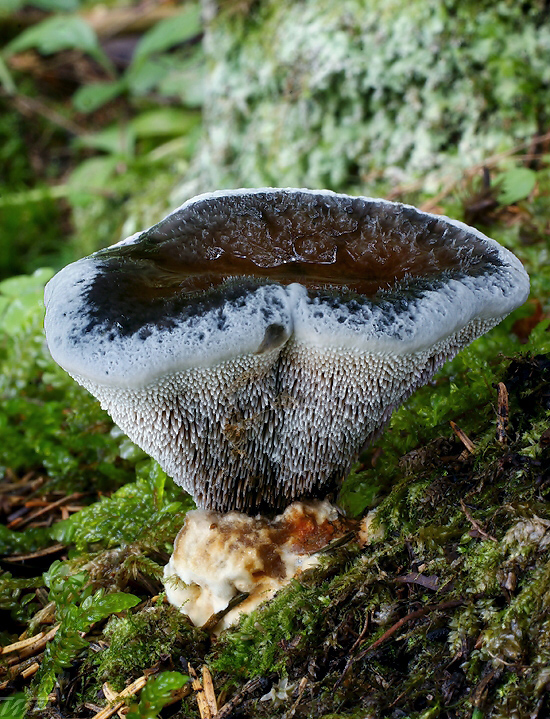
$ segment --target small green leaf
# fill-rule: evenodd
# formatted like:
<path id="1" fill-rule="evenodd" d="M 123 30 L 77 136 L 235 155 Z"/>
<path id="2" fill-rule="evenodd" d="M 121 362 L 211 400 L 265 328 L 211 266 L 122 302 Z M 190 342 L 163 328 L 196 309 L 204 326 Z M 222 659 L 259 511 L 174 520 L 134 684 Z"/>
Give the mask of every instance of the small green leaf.
<path id="1" fill-rule="evenodd" d="M 0 292 L 4 295 L 14 298 L 29 294 L 38 294 L 42 295 L 44 285 L 54 275 L 54 271 L 50 268 L 39 268 L 31 275 L 20 275 L 8 278 L 0 282 Z"/>
<path id="2" fill-rule="evenodd" d="M 0 329 L 7 334 L 14 336 L 18 334 L 27 321 L 43 311 L 43 284 L 53 276 L 53 271 L 43 267 L 32 275 L 24 275 L 8 278 L 0 282 Z"/>
<path id="3" fill-rule="evenodd" d="M 79 49 L 94 55 L 98 52 L 99 48 L 97 37 L 93 29 L 82 18 L 72 15 L 59 15 L 49 18 L 25 30 L 16 37 L 6 48 L 6 54 L 10 55 L 30 49 L 35 49 L 46 55 L 69 49 Z"/>
<path id="4" fill-rule="evenodd" d="M 75 93 L 72 98 L 73 105 L 78 112 L 89 113 L 94 111 L 118 96 L 124 91 L 126 84 L 123 80 L 108 82 L 100 82 L 82 86 Z"/>
<path id="5" fill-rule="evenodd" d="M 179 63 L 178 68 L 172 68 L 161 81 L 158 88 L 162 95 L 180 98 L 184 105 L 189 108 L 200 108 L 204 103 L 204 94 L 205 88 L 204 67 L 202 63 L 194 59 L 187 63 Z"/>
<path id="6" fill-rule="evenodd" d="M 72 201 L 77 200 L 78 204 L 89 202 L 91 195 L 99 189 L 105 189 L 115 172 L 117 161 L 116 157 L 112 156 L 102 156 L 87 159 L 78 164 L 71 174 L 68 181 Z"/>
<path id="7" fill-rule="evenodd" d="M 61 51 L 74 49 L 88 54 L 110 72 L 113 72 L 113 67 L 111 62 L 100 47 L 95 31 L 87 22 L 77 15 L 55 15 L 21 32 L 12 42 L 8 44 L 4 51 L 7 56 L 30 49 L 34 49 L 45 55 L 53 54 Z"/>
<path id="8" fill-rule="evenodd" d="M 135 140 L 135 134 L 131 125 L 122 125 L 114 124 L 98 132 L 82 136 L 77 140 L 75 144 L 80 147 L 86 147 L 103 151 L 116 156 L 126 159 L 133 157 Z"/>
<path id="9" fill-rule="evenodd" d="M 178 44 L 185 42 L 201 32 L 201 16 L 199 3 L 189 3 L 180 14 L 164 19 L 152 27 L 143 37 L 138 44 L 133 59 L 133 64 L 139 63 L 148 58 L 153 54 L 163 52 Z"/>
<path id="10" fill-rule="evenodd" d="M 510 205 L 528 197 L 535 187 L 537 175 L 533 170 L 523 167 L 519 167 L 506 171 L 500 178 L 500 191 L 498 197 L 499 202 L 503 205 Z"/>
<path id="11" fill-rule="evenodd" d="M 0 86 L 2 86 L 7 94 L 11 95 L 15 94 L 16 90 L 16 86 L 11 74 L 6 64 L 0 55 Z M 1 16 L 1 9 L 0 11 L 0 18 Z"/>
<path id="12" fill-rule="evenodd" d="M 136 606 L 140 600 L 137 596 L 128 593 L 118 592 L 99 597 L 97 592 L 93 597 L 88 598 L 82 607 L 84 611 L 83 620 L 85 623 L 90 624 L 101 620 L 115 613 L 118 613 Z M 83 606 L 87 602 L 88 606 Z"/>
<path id="13" fill-rule="evenodd" d="M 137 137 L 181 136 L 197 125 L 197 114 L 174 108 L 162 108 L 147 112 L 143 112 L 136 116 L 132 121 L 132 127 Z"/>
<path id="14" fill-rule="evenodd" d="M 41 296 L 36 296 L 27 294 L 19 298 L 15 298 L 5 309 L 2 314 L 0 322 L 0 329 L 10 335 L 15 335 L 20 331 L 23 324 L 28 317 L 33 316 L 36 311 L 43 307 L 43 300 Z"/>
<path id="15" fill-rule="evenodd" d="M 178 672 L 169 671 L 165 671 L 150 680 L 142 691 L 139 704 L 134 704 L 127 715 L 127 719 L 155 719 L 161 710 L 171 699 L 172 692 L 182 688 L 189 681 L 189 677 Z"/>
<path id="16" fill-rule="evenodd" d="M 158 58 L 151 58 L 144 62 L 133 64 L 129 67 L 126 74 L 126 78 L 129 90 L 133 95 L 145 95 L 158 85 L 165 77 L 168 70 L 164 57 Z"/>

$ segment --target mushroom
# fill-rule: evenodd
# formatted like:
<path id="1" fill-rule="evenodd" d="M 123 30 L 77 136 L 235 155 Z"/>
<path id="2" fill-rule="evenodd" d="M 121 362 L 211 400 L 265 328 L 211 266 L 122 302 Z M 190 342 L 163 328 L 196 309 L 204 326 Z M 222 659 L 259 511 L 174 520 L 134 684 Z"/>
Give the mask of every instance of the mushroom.
<path id="1" fill-rule="evenodd" d="M 336 491 L 358 453 L 384 426 L 394 409 L 460 350 L 503 319 L 528 296 L 529 280 L 519 260 L 495 241 L 459 222 L 389 201 L 319 191 L 267 188 L 216 192 L 195 197 L 153 227 L 64 268 L 46 285 L 46 335 L 52 357 L 99 400 L 117 424 L 195 498 L 198 507 L 205 511 L 276 514 L 295 500 L 324 498 Z"/>

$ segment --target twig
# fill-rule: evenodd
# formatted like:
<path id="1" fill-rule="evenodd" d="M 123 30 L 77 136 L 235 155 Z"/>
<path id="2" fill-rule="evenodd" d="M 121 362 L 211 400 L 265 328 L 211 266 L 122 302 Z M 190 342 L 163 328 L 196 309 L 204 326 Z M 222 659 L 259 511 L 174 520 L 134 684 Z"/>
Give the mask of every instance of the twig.
<path id="1" fill-rule="evenodd" d="M 355 529 L 347 532 L 340 537 L 335 539 L 330 542 L 325 546 L 318 550 L 311 553 L 314 555 L 321 554 L 325 554 L 329 553 L 338 548 L 346 544 L 356 537 L 357 533 Z"/>
<path id="2" fill-rule="evenodd" d="M 475 452 L 475 445 L 465 433 L 454 421 L 450 421 L 450 425 L 452 429 L 455 434 L 465 446 L 469 453 L 474 454 Z"/>
<path id="3" fill-rule="evenodd" d="M 399 620 L 375 641 L 362 651 L 356 657 L 350 657 L 342 674 L 336 682 L 334 688 L 338 688 L 343 682 L 346 676 L 353 664 L 378 648 L 390 638 L 403 626 L 412 620 L 420 618 L 433 612 L 452 608 L 463 605 L 466 601 L 461 599 L 459 600 L 453 600 L 434 605 L 428 605 L 412 612 Z"/>
<path id="4" fill-rule="evenodd" d="M 46 506 L 24 518 L 19 518 L 8 524 L 8 528 L 11 529 L 15 527 L 21 527 L 21 525 L 26 524 L 56 508 L 74 499 L 78 499 L 86 495 L 83 493 L 73 493 L 73 494 L 65 496 L 54 502 L 47 504 Z"/>
<path id="5" fill-rule="evenodd" d="M 53 554 L 65 549 L 65 545 L 61 544 L 55 544 L 40 550 L 27 554 L 17 555 L 13 555 L 8 557 L 4 557 L 3 561 L 12 563 L 38 558 L 52 554 Z"/>
<path id="6" fill-rule="evenodd" d="M 164 0 L 159 1 L 134 3 L 127 7 L 114 7 L 101 4 L 96 4 L 86 11 L 78 14 L 82 19 L 95 30 L 100 39 L 106 38 L 123 33 L 143 34 L 159 21 L 176 16 L 181 10 L 180 4 Z M 2 18 L 3 24 L 15 26 L 19 30 L 41 22 L 44 18 L 43 12 L 25 6 L 24 12 L 11 13 Z"/>
<path id="7" fill-rule="evenodd" d="M 371 651 L 376 649 L 394 634 L 405 624 L 413 620 L 424 616 L 433 612 L 457 607 L 463 605 L 466 600 L 453 600 L 434 605 L 429 605 L 408 614 L 397 622 L 380 637 L 366 649 L 362 651 L 358 658 L 361 658 Z"/>
<path id="8" fill-rule="evenodd" d="M 25 660 L 18 664 L 13 665 L 8 668 L 9 678 L 1 682 L 0 683 L 0 691 L 4 691 L 17 677 L 22 677 L 26 679 L 34 675 L 40 666 L 40 662 L 43 656 L 43 652 Z"/>
<path id="9" fill-rule="evenodd" d="M 227 606 L 223 609 L 210 616 L 209 618 L 200 628 L 206 631 L 212 631 L 217 625 L 231 610 L 249 597 L 249 593 L 246 592 L 242 592 L 231 599 Z"/>
<path id="10" fill-rule="evenodd" d="M 27 117 L 31 117 L 38 115 L 44 118 L 53 124 L 76 136 L 81 136 L 85 134 L 86 130 L 71 120 L 65 117 L 49 106 L 45 103 L 35 98 L 24 95 L 10 95 L 8 101 L 13 103 L 15 109 L 23 115 Z M 8 94 L 0 90 L 0 94 L 5 96 Z"/>
<path id="11" fill-rule="evenodd" d="M 367 611 L 364 624 L 360 634 L 356 641 L 351 648 L 350 653 L 351 655 L 355 650 L 362 642 L 367 632 L 368 628 L 370 624 L 370 613 Z"/>
<path id="12" fill-rule="evenodd" d="M 205 695 L 205 692 L 202 684 L 194 668 L 188 662 L 188 671 L 192 681 L 192 689 L 195 690 L 197 703 L 201 719 L 213 719 L 213 715 L 211 711 L 211 707 Z"/>
<path id="13" fill-rule="evenodd" d="M 211 674 L 209 669 L 205 664 L 202 669 L 202 680 L 204 695 L 211 712 L 212 717 L 216 716 L 218 710 L 216 697 Z"/>
<path id="14" fill-rule="evenodd" d="M 249 695 L 253 693 L 261 687 L 265 679 L 261 677 L 256 677 L 245 684 L 239 693 L 221 707 L 215 718 L 216 719 L 229 719 L 239 705 L 243 703 L 247 695 Z"/>
<path id="15" fill-rule="evenodd" d="M 138 692 L 145 686 L 149 678 L 145 675 L 140 677 L 115 696 L 116 703 L 115 703 L 110 706 L 103 709 L 95 715 L 92 719 L 109 719 L 113 714 L 117 713 L 119 709 L 123 707 L 125 703 L 125 699 L 136 694 Z"/>
<path id="16" fill-rule="evenodd" d="M 491 541 L 495 542 L 499 541 L 493 536 L 488 534 L 481 526 L 472 516 L 462 499 L 460 499 L 460 504 L 463 512 L 474 528 L 480 535 Z"/>
<path id="17" fill-rule="evenodd" d="M 40 666 L 41 665 L 37 662 L 33 662 L 32 664 L 21 672 L 21 676 L 25 679 L 26 679 L 34 675 L 38 670 Z"/>
<path id="18" fill-rule="evenodd" d="M 147 1 L 125 7 L 117 8 L 107 7 L 103 5 L 96 6 L 88 13 L 83 15 L 87 21 L 102 39 L 112 37 L 125 32 L 137 33 L 145 31 L 157 22 L 175 16 L 181 10 L 177 7 L 173 7 L 167 0 L 161 0 L 161 2 Z"/>
<path id="19" fill-rule="evenodd" d="M 26 658 L 35 654 L 42 650 L 46 645 L 56 634 L 61 624 L 58 624 L 46 633 L 42 632 L 34 636 L 14 643 L 5 647 L 1 648 L 0 654 L 4 655 L 10 653 L 16 655 L 7 660 L 9 665 L 15 664 L 20 660 Z"/>
<path id="20" fill-rule="evenodd" d="M 298 695 L 296 699 L 290 709 L 284 714 L 284 719 L 291 719 L 294 715 L 298 706 L 302 699 L 303 695 L 308 683 L 308 678 L 304 676 L 301 680 L 299 684 L 298 691 Z"/>
<path id="21" fill-rule="evenodd" d="M 502 667 L 497 667 L 481 680 L 472 693 L 469 700 L 474 707 L 478 707 L 482 705 L 486 697 L 490 683 L 500 677 L 503 672 Z"/>
<path id="22" fill-rule="evenodd" d="M 508 440 L 507 429 L 508 431 L 509 409 L 509 402 L 507 388 L 503 382 L 499 382 L 497 386 L 497 440 L 501 445 L 506 445 Z"/>

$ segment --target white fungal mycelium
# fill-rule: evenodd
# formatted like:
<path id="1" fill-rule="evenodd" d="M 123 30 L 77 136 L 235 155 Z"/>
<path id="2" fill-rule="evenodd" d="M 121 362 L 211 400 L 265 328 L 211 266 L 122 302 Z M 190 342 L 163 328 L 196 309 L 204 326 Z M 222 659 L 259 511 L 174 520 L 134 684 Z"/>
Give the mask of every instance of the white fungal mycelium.
<path id="1" fill-rule="evenodd" d="M 510 252 L 471 227 L 400 204 L 321 191 L 267 188 L 214 193 L 192 199 L 156 226 L 65 268 L 47 285 L 45 327 L 52 357 L 100 400 L 115 422 L 207 510 L 275 511 L 302 497 L 323 497 L 336 488 L 358 452 L 387 421 L 392 411 L 463 347 L 498 323 L 527 297 L 530 282 L 520 262 Z"/>
<path id="2" fill-rule="evenodd" d="M 218 632 L 236 622 L 241 613 L 248 613 L 270 598 L 293 577 L 318 563 L 318 550 L 345 531 L 346 524 L 335 507 L 326 502 L 315 501 L 306 503 L 296 502 L 289 506 L 283 514 L 271 520 L 261 516 L 253 517 L 237 512 L 221 513 L 204 510 L 194 510 L 187 514 L 185 523 L 175 540 L 173 553 L 163 572 L 167 599 L 174 605 L 180 607 L 195 625 L 202 625 L 214 615 L 226 609 L 232 600 L 240 594 L 248 594 L 246 598 L 225 614 L 216 625 Z"/>

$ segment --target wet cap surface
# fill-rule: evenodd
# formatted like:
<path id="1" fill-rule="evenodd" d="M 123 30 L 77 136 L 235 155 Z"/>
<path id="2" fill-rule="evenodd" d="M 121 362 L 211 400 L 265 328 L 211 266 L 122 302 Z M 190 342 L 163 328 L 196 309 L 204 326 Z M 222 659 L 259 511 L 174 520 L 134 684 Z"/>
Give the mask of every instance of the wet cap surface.
<path id="1" fill-rule="evenodd" d="M 240 355 L 266 350 L 275 335 L 281 344 L 291 336 L 315 344 L 398 352 L 397 342 L 406 343 L 409 350 L 419 349 L 466 324 L 473 316 L 506 314 L 515 297 L 507 297 L 515 283 L 504 275 L 524 273 L 521 267 L 510 267 L 499 244 L 457 223 L 397 204 L 324 192 L 267 189 L 255 191 L 236 191 L 195 198 L 152 228 L 63 270 L 52 282 L 48 292 L 47 332 L 52 355 L 69 371 L 108 383 L 139 387 L 163 374 L 194 366 L 209 366 Z"/>

